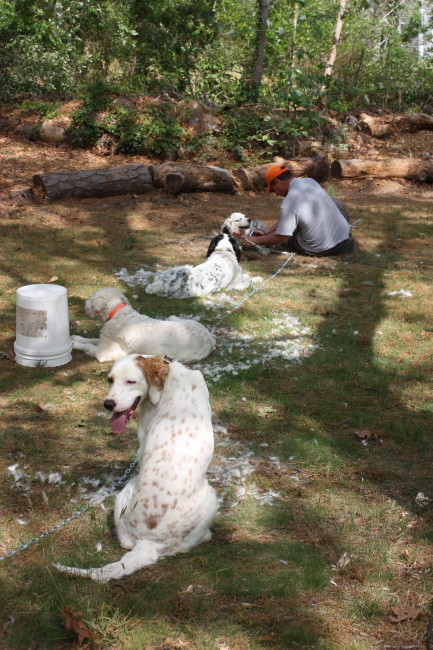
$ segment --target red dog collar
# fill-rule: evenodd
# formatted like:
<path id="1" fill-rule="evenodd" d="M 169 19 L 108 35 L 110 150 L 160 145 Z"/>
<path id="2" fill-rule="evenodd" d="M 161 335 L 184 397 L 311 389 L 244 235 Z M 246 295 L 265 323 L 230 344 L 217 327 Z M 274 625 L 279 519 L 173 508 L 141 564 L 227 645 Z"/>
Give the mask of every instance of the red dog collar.
<path id="1" fill-rule="evenodd" d="M 120 303 L 114 308 L 112 310 L 109 314 L 107 320 L 110 320 L 116 313 L 118 311 L 127 305 L 124 303 Z"/>

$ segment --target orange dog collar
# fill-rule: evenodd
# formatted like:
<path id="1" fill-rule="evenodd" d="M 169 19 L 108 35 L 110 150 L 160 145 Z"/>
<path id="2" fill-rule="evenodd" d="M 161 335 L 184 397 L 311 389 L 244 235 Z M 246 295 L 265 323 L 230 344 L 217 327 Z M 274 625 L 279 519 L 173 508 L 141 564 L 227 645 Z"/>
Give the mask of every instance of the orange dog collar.
<path id="1" fill-rule="evenodd" d="M 110 320 L 116 313 L 118 311 L 127 305 L 125 303 L 121 303 L 112 309 L 112 310 L 109 314 L 107 320 Z"/>

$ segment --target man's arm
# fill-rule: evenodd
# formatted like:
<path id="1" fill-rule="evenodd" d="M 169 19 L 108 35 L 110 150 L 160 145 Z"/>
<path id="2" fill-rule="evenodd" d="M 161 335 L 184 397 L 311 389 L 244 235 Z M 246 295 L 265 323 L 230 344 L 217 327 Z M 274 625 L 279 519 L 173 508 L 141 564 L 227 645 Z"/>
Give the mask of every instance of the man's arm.
<path id="1" fill-rule="evenodd" d="M 245 237 L 243 239 L 243 246 L 248 247 L 252 244 L 263 245 L 267 246 L 274 245 L 279 245 L 288 241 L 291 237 L 283 235 L 278 235 L 273 230 L 270 234 L 266 234 L 262 235 Z"/>
<path id="2" fill-rule="evenodd" d="M 264 231 L 263 235 L 268 235 L 275 232 L 278 226 L 279 222 L 275 222 L 271 227 Z"/>

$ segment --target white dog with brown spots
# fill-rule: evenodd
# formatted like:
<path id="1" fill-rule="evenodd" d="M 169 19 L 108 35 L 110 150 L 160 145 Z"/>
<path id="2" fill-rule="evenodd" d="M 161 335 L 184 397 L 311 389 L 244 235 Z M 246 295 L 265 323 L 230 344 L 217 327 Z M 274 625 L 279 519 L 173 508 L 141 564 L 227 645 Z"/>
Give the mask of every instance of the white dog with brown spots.
<path id="1" fill-rule="evenodd" d="M 139 413 L 138 439 L 139 443 L 138 459 L 139 473 L 130 480 L 116 497 L 114 519 L 118 537 L 123 548 L 131 549 L 120 560 L 99 568 L 84 569 L 55 564 L 59 570 L 75 576 L 88 577 L 101 583 L 128 575 L 165 557 L 188 551 L 211 538 L 210 525 L 217 511 L 217 499 L 215 491 L 206 480 L 206 471 L 213 455 L 214 441 L 208 390 L 201 372 L 187 368 L 180 363 L 167 361 L 160 357 L 150 357 L 134 354 L 115 361 L 108 376 L 111 388 L 104 402 L 105 408 L 112 412 L 111 427 L 114 433 L 121 434 L 136 408 Z"/>

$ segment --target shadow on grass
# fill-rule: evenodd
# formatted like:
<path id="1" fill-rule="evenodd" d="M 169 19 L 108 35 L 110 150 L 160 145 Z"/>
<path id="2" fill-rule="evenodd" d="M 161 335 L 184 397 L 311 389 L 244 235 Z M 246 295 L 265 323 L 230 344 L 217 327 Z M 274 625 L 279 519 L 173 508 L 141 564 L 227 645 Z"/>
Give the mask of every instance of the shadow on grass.
<path id="1" fill-rule="evenodd" d="M 387 319 L 387 298 L 384 294 L 384 272 L 392 272 L 403 256 L 393 248 L 399 226 L 397 218 L 373 252 L 359 251 L 351 261 L 336 260 L 333 273 L 337 280 L 347 280 L 351 290 L 332 297 L 316 334 L 320 347 L 299 365 L 274 363 L 261 374 L 259 386 L 249 385 L 252 400 L 279 403 L 284 418 L 270 420 L 263 427 L 269 443 L 269 454 L 277 454 L 284 462 L 299 456 L 316 474 L 306 492 L 282 479 L 284 493 L 278 509 L 267 508 L 257 531 L 237 533 L 237 526 L 217 521 L 214 541 L 184 556 L 169 559 L 105 588 L 46 572 L 30 559 L 21 567 L 14 566 L 14 584 L 4 583 L 6 596 L 20 600 L 21 622 L 33 627 L 35 614 L 41 616 L 40 630 L 33 629 L 24 641 L 44 639 L 58 616 L 59 607 L 70 605 L 80 608 L 84 597 L 101 598 L 126 618 L 137 618 L 148 627 L 159 621 L 191 633 L 203 627 L 220 632 L 222 619 L 230 635 L 243 634 L 255 647 L 332 648 L 334 641 L 325 616 L 314 607 L 332 577 L 331 566 L 345 547 L 345 539 L 333 527 L 333 523 L 302 497 L 323 489 L 325 474 L 329 472 L 328 487 L 339 486 L 339 473 L 350 480 L 356 498 L 366 484 L 412 513 L 419 523 L 412 535 L 426 535 L 426 523 L 414 497 L 420 491 L 429 492 L 432 455 L 426 443 L 431 412 L 410 408 L 403 392 L 412 381 L 425 379 L 423 360 L 414 366 L 410 355 L 379 362 L 375 349 L 378 325 Z M 251 444 L 251 433 L 258 428 L 253 414 L 225 413 L 237 430 L 237 436 Z M 27 585 L 34 580 L 36 601 L 25 606 L 26 592 L 13 594 L 17 584 Z M 353 432 L 362 428 L 376 435 L 363 446 Z M 74 245 L 70 255 L 80 255 L 83 262 L 90 246 Z M 63 636 L 57 631 L 39 647 L 53 647 Z M 227 382 L 224 390 L 241 381 L 249 383 L 249 371 Z M 101 251 L 91 264 L 112 270 Z M 40 370 L 33 378 L 34 383 L 48 377 Z M 412 310 L 405 317 L 410 323 L 419 319 Z M 57 454 L 54 445 L 45 447 L 40 452 Z M 245 309 L 249 316 L 255 307 L 247 303 Z M 16 439 L 23 435 L 17 426 Z M 290 270 L 284 273 L 290 283 Z M 250 377 L 257 382 L 257 372 Z"/>

